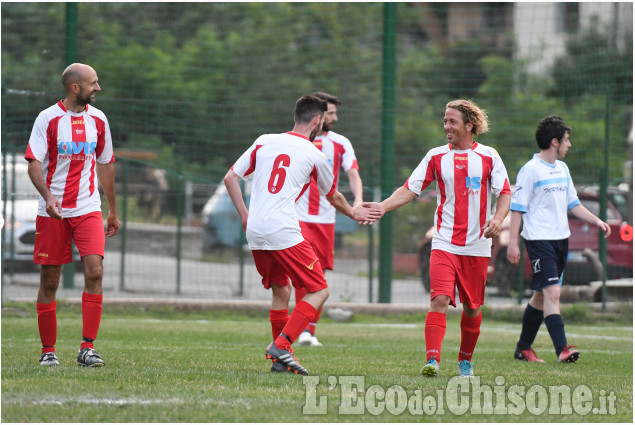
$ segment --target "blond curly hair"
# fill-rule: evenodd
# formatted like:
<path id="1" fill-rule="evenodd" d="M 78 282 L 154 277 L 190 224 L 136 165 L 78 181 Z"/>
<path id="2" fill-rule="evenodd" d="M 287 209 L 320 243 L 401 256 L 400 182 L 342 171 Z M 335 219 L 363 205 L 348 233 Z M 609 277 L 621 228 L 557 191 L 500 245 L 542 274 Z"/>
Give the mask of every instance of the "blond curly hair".
<path id="1" fill-rule="evenodd" d="M 447 103 L 446 108 L 451 108 L 460 112 L 465 124 L 472 123 L 473 125 L 471 132 L 474 136 L 488 132 L 488 118 L 486 112 L 473 102 L 469 100 L 461 100 L 454 100 Z"/>

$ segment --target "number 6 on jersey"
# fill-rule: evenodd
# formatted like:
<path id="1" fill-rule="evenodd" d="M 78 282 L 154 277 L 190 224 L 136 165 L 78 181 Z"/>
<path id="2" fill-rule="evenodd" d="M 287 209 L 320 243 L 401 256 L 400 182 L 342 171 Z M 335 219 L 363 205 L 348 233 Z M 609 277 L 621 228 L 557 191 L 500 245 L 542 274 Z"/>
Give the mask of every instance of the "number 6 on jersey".
<path id="1" fill-rule="evenodd" d="M 290 157 L 286 154 L 281 154 L 276 157 L 274 164 L 268 184 L 268 188 L 269 192 L 273 194 L 278 193 L 284 184 L 286 177 L 286 169 L 282 167 L 289 167 L 290 163 Z"/>

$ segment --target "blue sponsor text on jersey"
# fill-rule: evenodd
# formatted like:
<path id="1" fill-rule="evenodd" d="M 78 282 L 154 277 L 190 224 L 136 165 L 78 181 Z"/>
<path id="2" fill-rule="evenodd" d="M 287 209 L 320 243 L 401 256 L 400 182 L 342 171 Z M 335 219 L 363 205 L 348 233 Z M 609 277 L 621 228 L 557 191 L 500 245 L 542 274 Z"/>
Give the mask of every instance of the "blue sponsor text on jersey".
<path id="1" fill-rule="evenodd" d="M 83 142 L 62 142 L 58 144 L 58 154 L 63 155 L 80 154 L 91 155 L 95 152 L 96 146 L 96 142 Z"/>

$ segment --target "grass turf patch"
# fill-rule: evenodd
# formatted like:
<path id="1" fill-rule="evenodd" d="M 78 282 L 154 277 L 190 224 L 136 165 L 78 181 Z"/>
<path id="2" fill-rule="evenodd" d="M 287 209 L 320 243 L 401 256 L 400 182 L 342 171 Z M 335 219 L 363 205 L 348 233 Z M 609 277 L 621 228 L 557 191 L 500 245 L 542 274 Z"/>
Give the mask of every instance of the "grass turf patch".
<path id="1" fill-rule="evenodd" d="M 456 360 L 460 341 L 459 316 L 450 316 L 443 346 L 440 379 L 424 379 L 419 372 L 425 360 L 424 330 L 422 317 L 356 317 L 352 323 L 334 323 L 325 319 L 318 326 L 318 336 L 325 347 L 299 347 L 295 353 L 318 382 L 312 386 L 295 374 L 270 374 L 270 362 L 264 359 L 264 351 L 272 336 L 266 313 L 255 314 L 198 311 L 190 313 L 163 308 L 157 311 L 123 308 L 114 310 L 105 309 L 96 346 L 106 363 L 105 369 L 79 368 L 75 362 L 81 338 L 80 309 L 63 304 L 58 315 L 58 340 L 56 345 L 61 368 L 43 368 L 38 365 L 40 343 L 34 309 L 13 305 L 2 311 L 2 422 L 82 422 L 89 418 L 91 422 L 392 422 L 434 421 L 453 422 L 479 421 L 508 422 L 632 422 L 633 328 L 627 323 L 617 326 L 613 324 L 577 325 L 566 322 L 569 343 L 578 345 L 582 353 L 578 364 L 558 364 L 548 335 L 543 326 L 536 342 L 536 352 L 547 361 L 542 365 L 514 361 L 512 356 L 521 323 L 495 321 L 485 315 L 473 361 L 483 396 L 467 392 L 470 409 L 466 412 L 450 404 L 457 371 Z M 582 408 L 567 413 L 568 403 L 549 404 L 539 413 L 552 386 L 573 392 L 589 388 L 591 408 L 603 409 L 595 414 Z M 475 404 L 487 397 L 485 385 L 491 389 L 494 403 L 497 391 L 504 396 L 507 414 L 497 415 Z M 407 400 L 432 402 L 441 393 L 440 409 L 424 410 L 417 406 L 403 408 L 398 398 L 405 394 Z M 347 375 L 362 383 L 356 403 L 342 390 Z M 326 408 L 326 414 L 305 414 L 302 409 L 316 404 Z M 362 414 L 342 414 L 348 406 L 361 402 Z M 514 400 L 514 388 L 524 388 L 525 395 Z M 615 395 L 615 414 L 609 414 L 611 396 Z M 306 396 L 314 388 L 315 401 Z M 516 407 L 521 399 L 525 408 Z"/>

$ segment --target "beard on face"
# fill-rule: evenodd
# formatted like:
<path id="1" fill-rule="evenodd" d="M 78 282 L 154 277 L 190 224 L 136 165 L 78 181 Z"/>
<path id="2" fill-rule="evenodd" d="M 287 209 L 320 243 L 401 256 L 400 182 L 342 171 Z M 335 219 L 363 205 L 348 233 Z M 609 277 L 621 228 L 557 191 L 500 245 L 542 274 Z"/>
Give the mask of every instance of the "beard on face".
<path id="1" fill-rule="evenodd" d="M 316 137 L 320 130 L 320 127 L 318 126 L 316 126 L 314 130 L 313 130 L 309 136 L 309 140 L 312 142 L 314 141 Z"/>
<path id="2" fill-rule="evenodd" d="M 92 98 L 92 94 L 93 96 L 94 92 L 86 92 L 85 93 L 83 89 L 81 89 L 79 95 L 78 93 L 77 99 L 78 103 L 85 105 L 92 103 L 93 99 Z"/>

